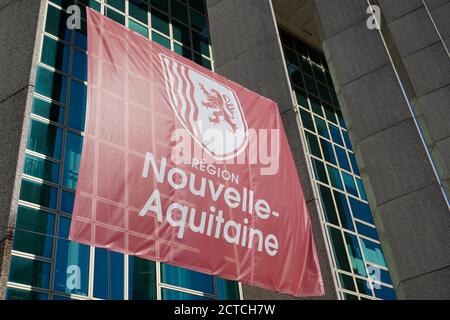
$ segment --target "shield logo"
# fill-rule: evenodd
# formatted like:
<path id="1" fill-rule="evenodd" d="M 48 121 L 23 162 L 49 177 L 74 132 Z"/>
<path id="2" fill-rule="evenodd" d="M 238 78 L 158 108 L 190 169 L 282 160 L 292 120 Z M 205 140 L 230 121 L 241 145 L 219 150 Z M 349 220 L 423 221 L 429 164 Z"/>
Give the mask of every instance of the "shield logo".
<path id="1" fill-rule="evenodd" d="M 201 147 L 213 157 L 218 160 L 225 160 L 235 157 L 245 149 L 248 143 L 248 127 L 238 98 L 235 91 L 205 74 L 183 63 L 160 53 L 160 60 L 165 78 L 166 90 L 172 109 L 184 127 Z"/>

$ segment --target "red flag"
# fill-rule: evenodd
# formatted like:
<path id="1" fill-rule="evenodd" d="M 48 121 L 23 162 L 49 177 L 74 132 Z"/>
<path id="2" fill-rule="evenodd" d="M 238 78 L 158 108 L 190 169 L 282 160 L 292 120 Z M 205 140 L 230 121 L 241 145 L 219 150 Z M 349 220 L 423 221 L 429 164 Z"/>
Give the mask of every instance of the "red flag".
<path id="1" fill-rule="evenodd" d="M 185 268 L 297 296 L 323 296 L 324 290 L 306 204 L 292 156 L 275 103 L 160 46 L 93 11 L 88 9 L 88 102 L 85 133 L 70 235 L 71 240 Z"/>

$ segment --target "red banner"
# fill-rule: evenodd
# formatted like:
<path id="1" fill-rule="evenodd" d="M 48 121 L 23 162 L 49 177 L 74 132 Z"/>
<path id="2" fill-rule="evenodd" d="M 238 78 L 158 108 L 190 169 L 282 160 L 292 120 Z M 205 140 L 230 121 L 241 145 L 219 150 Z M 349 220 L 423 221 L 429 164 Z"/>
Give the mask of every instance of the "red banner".
<path id="1" fill-rule="evenodd" d="M 88 103 L 84 141 L 70 235 L 71 240 L 190 269 L 297 296 L 322 296 L 324 291 L 307 208 L 292 156 L 275 103 L 160 46 L 93 11 L 88 9 L 88 50 L 89 56 Z"/>

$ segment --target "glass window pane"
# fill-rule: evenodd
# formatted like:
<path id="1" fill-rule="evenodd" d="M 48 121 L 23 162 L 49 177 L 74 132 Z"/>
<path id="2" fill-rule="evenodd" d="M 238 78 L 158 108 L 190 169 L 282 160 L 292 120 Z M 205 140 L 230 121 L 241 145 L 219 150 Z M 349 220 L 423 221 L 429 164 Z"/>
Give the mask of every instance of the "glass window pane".
<path id="1" fill-rule="evenodd" d="M 350 260 L 352 267 L 354 273 L 363 276 L 367 276 L 366 270 L 365 269 L 365 265 L 362 256 L 357 237 L 351 234 L 345 233 L 345 237 L 347 245 L 347 249 L 350 256 Z"/>
<path id="2" fill-rule="evenodd" d="M 344 244 L 341 231 L 335 228 L 329 227 L 328 227 L 330 239 L 332 244 L 333 250 L 333 252 L 335 259 L 334 259 L 338 268 L 345 271 L 350 272 L 351 272 L 349 263 L 347 257 L 347 255 Z"/>
<path id="3" fill-rule="evenodd" d="M 49 102 L 40 99 L 34 96 L 33 100 L 32 109 L 32 113 L 44 118 L 48 119 L 52 121 L 57 122 L 61 124 L 64 122 L 64 114 L 65 108 Z"/>
<path id="4" fill-rule="evenodd" d="M 64 166 L 63 185 L 68 188 L 75 189 L 77 184 L 79 168 L 80 164 L 82 150 L 83 138 L 82 136 L 71 132 L 67 132 L 66 142 L 66 146 L 64 162 Z"/>
<path id="5" fill-rule="evenodd" d="M 15 256 L 11 256 L 9 276 L 8 281 L 14 282 L 41 288 L 48 289 L 49 285 L 50 275 L 50 263 L 41 262 L 41 261 L 24 258 Z"/>
<path id="6" fill-rule="evenodd" d="M 367 201 L 367 199 L 363 185 L 362 181 L 361 180 L 361 179 L 356 178 L 357 185 L 359 192 L 360 196 L 362 199 Z"/>
<path id="7" fill-rule="evenodd" d="M 349 162 L 346 154 L 347 154 L 345 150 L 337 146 L 335 146 L 335 148 L 338 160 L 340 167 L 348 171 L 351 171 Z"/>
<path id="8" fill-rule="evenodd" d="M 327 165 L 327 170 L 330 177 L 331 185 L 336 188 L 340 190 L 343 190 L 343 187 L 339 170 L 331 166 Z"/>
<path id="9" fill-rule="evenodd" d="M 359 177 L 360 173 L 356 160 L 356 159 L 353 153 L 349 153 L 349 157 L 351 162 L 354 174 L 358 175 Z"/>
<path id="10" fill-rule="evenodd" d="M 75 31 L 75 46 L 85 50 L 87 50 L 87 27 L 86 22 L 82 20 L 81 27 L 81 29 Z"/>
<path id="11" fill-rule="evenodd" d="M 24 179 L 21 186 L 20 199 L 29 202 L 33 203 L 50 208 L 56 209 L 58 189 L 49 186 Z"/>
<path id="12" fill-rule="evenodd" d="M 149 33 L 148 29 L 140 24 L 135 22 L 131 20 L 128 21 L 129 27 L 130 29 L 134 31 L 147 38 L 148 38 Z"/>
<path id="13" fill-rule="evenodd" d="M 333 191 L 341 223 L 343 228 L 345 228 L 349 230 L 354 231 L 353 221 L 349 207 L 346 199 L 347 197 L 343 194 L 339 192 L 335 191 Z"/>
<path id="14" fill-rule="evenodd" d="M 208 38 L 205 37 L 196 32 L 192 32 L 193 47 L 194 49 L 195 50 L 203 55 L 210 57 L 209 48 L 209 43 Z"/>
<path id="15" fill-rule="evenodd" d="M 61 211 L 66 212 L 64 213 L 72 214 L 74 201 L 75 195 L 73 192 L 63 191 L 62 190 L 61 203 Z"/>
<path id="16" fill-rule="evenodd" d="M 68 72 L 69 61 L 70 47 L 58 41 L 48 37 L 44 36 L 42 48 L 41 58 L 41 62 L 57 69 L 66 73 Z"/>
<path id="17" fill-rule="evenodd" d="M 75 77 L 83 81 L 87 81 L 87 54 L 84 52 L 75 49 L 73 52 L 72 74 Z"/>
<path id="18" fill-rule="evenodd" d="M 148 13 L 147 4 L 146 4 L 141 0 L 130 0 L 129 3 L 129 15 L 134 18 L 146 24 L 148 23 Z"/>
<path id="19" fill-rule="evenodd" d="M 66 23 L 67 19 L 67 14 L 59 9 L 54 7 L 55 6 L 48 5 L 48 10 L 46 18 L 45 31 L 61 39 L 68 41 L 70 41 L 71 35 L 71 30 L 67 29 Z"/>
<path id="20" fill-rule="evenodd" d="M 356 226 L 359 233 L 362 235 L 366 236 L 375 240 L 379 240 L 378 235 L 376 229 L 372 227 L 362 223 L 355 221 Z"/>
<path id="21" fill-rule="evenodd" d="M 211 61 L 207 59 L 202 57 L 202 56 L 198 54 L 194 54 L 194 61 L 198 64 L 210 70 L 212 69 Z"/>
<path id="22" fill-rule="evenodd" d="M 310 109 L 308 101 L 308 98 L 305 92 L 296 88 L 294 88 L 296 96 L 297 101 L 297 105 L 298 104 L 303 107 L 307 109 Z"/>
<path id="23" fill-rule="evenodd" d="M 315 174 L 316 179 L 326 184 L 328 184 L 328 180 L 326 174 L 325 168 L 322 162 L 318 160 L 314 159 L 312 159 L 313 166 Z"/>
<path id="24" fill-rule="evenodd" d="M 320 139 L 321 146 L 324 153 L 324 157 L 326 161 L 335 165 L 337 165 L 337 163 L 336 158 L 334 153 L 332 144 L 329 142 L 323 139 Z"/>
<path id="25" fill-rule="evenodd" d="M 105 15 L 109 18 L 115 21 L 120 24 L 125 25 L 125 16 L 124 16 L 116 11 L 113 10 L 108 8 L 105 8 Z"/>
<path id="26" fill-rule="evenodd" d="M 158 9 L 163 11 L 167 13 L 168 11 L 168 0 L 150 0 L 151 5 Z"/>
<path id="27" fill-rule="evenodd" d="M 356 288 L 354 282 L 353 277 L 350 276 L 345 274 L 339 273 L 338 272 L 339 279 L 340 285 L 341 283 L 342 288 L 347 290 L 354 291 L 356 292 Z"/>
<path id="28" fill-rule="evenodd" d="M 51 182 L 55 183 L 59 183 L 59 171 L 60 167 L 57 163 L 40 158 L 26 154 L 24 162 L 24 174 L 25 174 Z"/>
<path id="29" fill-rule="evenodd" d="M 161 264 L 161 278 L 162 282 L 168 284 L 186 288 L 212 294 L 214 293 L 213 277 L 209 275 L 186 269 L 165 264 Z"/>
<path id="30" fill-rule="evenodd" d="M 205 13 L 206 9 L 204 4 L 204 0 L 190 0 L 189 2 L 190 6 L 202 13 Z"/>
<path id="31" fill-rule="evenodd" d="M 123 254 L 105 250 L 106 249 L 96 248 L 95 251 L 94 286 L 94 297 L 112 300 L 121 300 L 124 296 L 124 258 Z"/>
<path id="32" fill-rule="evenodd" d="M 323 207 L 326 220 L 331 223 L 337 225 L 339 225 L 339 223 L 334 205 L 332 195 L 330 189 L 324 186 L 318 184 L 319 188 L 322 205 Z"/>
<path id="33" fill-rule="evenodd" d="M 192 57 L 192 53 L 190 49 L 184 46 L 180 45 L 176 43 L 174 43 L 174 52 L 175 52 L 189 59 L 193 58 Z"/>
<path id="34" fill-rule="evenodd" d="M 106 0 L 106 3 L 119 10 L 122 12 L 125 12 L 125 0 Z"/>
<path id="35" fill-rule="evenodd" d="M 332 139 L 334 142 L 342 146 L 344 146 L 343 140 L 341 136 L 339 128 L 335 126 L 330 124 L 329 126 Z"/>
<path id="36" fill-rule="evenodd" d="M 171 0 L 171 8 L 173 17 L 187 24 L 188 22 L 188 14 L 186 5 L 183 4 L 176 0 Z"/>
<path id="37" fill-rule="evenodd" d="M 330 139 L 330 138 L 327 127 L 326 122 L 321 119 L 317 117 L 314 117 L 317 129 L 317 131 L 319 135 L 328 139 Z"/>
<path id="38" fill-rule="evenodd" d="M 317 140 L 316 136 L 308 132 L 305 132 L 307 143 L 308 141 L 309 152 L 319 158 L 322 158 L 320 149 L 319 144 Z"/>
<path id="39" fill-rule="evenodd" d="M 396 296 L 395 291 L 391 288 L 383 286 L 379 286 L 381 287 L 374 290 L 375 294 L 376 297 L 385 300 L 396 300 Z"/>
<path id="40" fill-rule="evenodd" d="M 370 209 L 368 205 L 351 197 L 349 197 L 350 204 L 352 211 L 354 217 L 369 223 L 374 224 L 373 218 Z"/>
<path id="41" fill-rule="evenodd" d="M 216 285 L 216 291 L 217 299 L 220 300 L 239 300 L 240 298 L 238 283 L 237 282 L 224 279 L 217 277 L 215 277 Z"/>
<path id="42" fill-rule="evenodd" d="M 315 97 L 309 96 L 310 104 L 311 102 L 312 111 L 316 114 L 320 116 L 323 116 L 323 113 L 321 105 L 320 100 L 316 99 Z"/>
<path id="43" fill-rule="evenodd" d="M 48 300 L 48 295 L 44 293 L 35 292 L 35 291 L 24 290 L 12 288 L 8 288 L 6 292 L 6 300 Z"/>
<path id="44" fill-rule="evenodd" d="M 382 250 L 381 245 L 368 240 L 360 238 L 361 246 L 364 253 L 364 255 L 367 261 L 384 267 L 387 267 Z"/>
<path id="45" fill-rule="evenodd" d="M 68 126 L 72 128 L 80 131 L 84 131 L 85 125 L 86 106 L 87 92 L 87 87 L 83 83 L 73 80 L 71 82 L 71 91 L 69 109 Z"/>
<path id="46" fill-rule="evenodd" d="M 157 300 L 156 287 L 156 266 L 155 262 L 135 257 L 129 256 L 129 300 Z"/>
<path id="47" fill-rule="evenodd" d="M 90 250 L 89 246 L 76 243 L 63 239 L 58 239 L 55 271 L 54 286 L 55 291 L 84 295 L 87 295 L 88 291 L 89 267 L 89 254 Z"/>
<path id="48" fill-rule="evenodd" d="M 344 138 L 345 144 L 347 148 L 347 149 L 352 150 L 352 145 L 350 140 L 349 135 L 348 133 L 342 130 L 341 130 L 343 138 Z"/>
<path id="49" fill-rule="evenodd" d="M 302 109 L 300 109 L 300 113 L 303 127 L 312 131 L 315 132 L 314 124 L 310 113 Z"/>
<path id="50" fill-rule="evenodd" d="M 55 219 L 54 215 L 52 214 L 22 206 L 19 206 L 16 223 L 16 230 L 14 235 L 13 250 L 20 251 L 36 255 L 50 258 L 52 255 L 53 240 Z"/>
<path id="51" fill-rule="evenodd" d="M 151 17 L 152 21 L 151 22 L 152 28 L 165 34 L 169 36 L 169 17 L 164 14 L 163 14 L 157 10 L 152 9 L 154 10 L 151 10 Z"/>
<path id="52" fill-rule="evenodd" d="M 59 102 L 64 103 L 66 102 L 66 92 L 67 80 L 66 76 L 61 75 L 53 72 L 38 65 L 37 70 L 36 77 L 35 92 Z"/>
<path id="53" fill-rule="evenodd" d="M 344 181 L 346 191 L 351 194 L 357 197 L 358 197 L 358 193 L 354 180 L 353 176 L 350 175 L 344 172 L 342 172 L 342 174 Z"/>
<path id="54" fill-rule="evenodd" d="M 167 38 L 155 32 L 152 32 L 152 40 L 161 45 L 169 49 L 170 49 L 170 40 Z"/>
<path id="55" fill-rule="evenodd" d="M 189 30 L 187 27 L 180 23 L 176 21 L 172 21 L 173 34 L 173 38 L 178 41 L 182 43 L 184 45 L 188 47 L 191 47 L 190 40 Z"/>
<path id="56" fill-rule="evenodd" d="M 372 296 L 371 284 L 366 280 L 365 279 L 355 278 L 356 280 L 357 285 L 359 293 L 364 294 L 370 296 Z"/>
<path id="57" fill-rule="evenodd" d="M 35 120 L 31 120 L 30 127 L 29 137 L 27 147 L 30 150 L 49 156 L 54 158 L 59 159 L 61 155 L 62 129 L 50 124 L 46 124 Z"/>
<path id="58" fill-rule="evenodd" d="M 211 299 L 206 297 L 194 295 L 187 293 L 182 292 L 163 288 L 162 291 L 162 299 L 165 300 L 213 300 Z"/>
<path id="59" fill-rule="evenodd" d="M 202 35 L 207 36 L 208 36 L 208 28 L 206 18 L 204 15 L 200 14 L 196 11 L 191 9 L 190 11 L 191 17 L 191 26 L 195 29 L 199 31 Z"/>

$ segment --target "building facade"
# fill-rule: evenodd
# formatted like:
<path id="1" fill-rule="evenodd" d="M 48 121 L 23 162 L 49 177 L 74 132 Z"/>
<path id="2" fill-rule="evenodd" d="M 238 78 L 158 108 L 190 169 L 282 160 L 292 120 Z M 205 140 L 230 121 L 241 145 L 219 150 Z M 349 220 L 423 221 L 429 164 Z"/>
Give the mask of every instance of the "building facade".
<path id="1" fill-rule="evenodd" d="M 67 7 L 73 4 L 90 7 L 144 36 L 277 102 L 294 156 L 309 210 L 324 281 L 327 299 L 449 298 L 450 294 L 450 220 L 448 196 L 450 149 L 448 118 L 450 71 L 448 16 L 450 1 L 280 0 L 14 0 L 0 0 L 0 42 L 7 50 L 1 50 L 0 101 L 4 113 L 0 120 L 0 141 L 4 150 L 0 157 L 0 299 L 288 299 L 292 297 L 191 271 L 75 243 L 67 239 L 80 159 L 86 106 L 87 41 L 84 8 L 80 30 L 67 30 Z M 368 28 L 368 5 L 381 7 L 380 30 Z"/>

